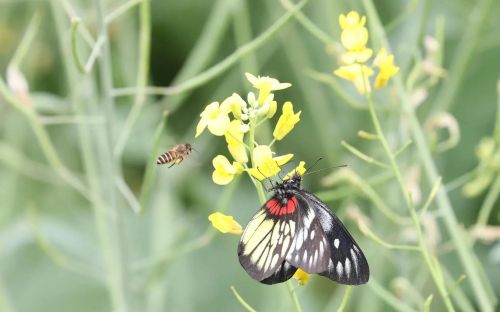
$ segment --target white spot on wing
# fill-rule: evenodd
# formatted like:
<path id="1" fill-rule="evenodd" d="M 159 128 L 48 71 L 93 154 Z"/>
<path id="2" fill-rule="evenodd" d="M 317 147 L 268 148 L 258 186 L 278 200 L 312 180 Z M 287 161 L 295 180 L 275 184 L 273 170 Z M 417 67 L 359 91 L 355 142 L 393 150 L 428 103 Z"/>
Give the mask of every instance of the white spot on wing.
<path id="1" fill-rule="evenodd" d="M 307 263 L 307 250 L 304 250 L 303 259 L 302 259 L 304 263 Z"/>
<path id="2" fill-rule="evenodd" d="M 277 263 L 279 256 L 278 254 L 274 254 L 274 255 L 271 262 L 271 267 L 274 267 Z"/>
<path id="3" fill-rule="evenodd" d="M 354 263 L 354 266 L 355 270 L 357 276 L 358 273 L 358 260 L 356 255 L 354 251 L 352 250 L 354 249 L 350 249 L 351 256 Z"/>
<path id="4" fill-rule="evenodd" d="M 343 273 L 343 268 L 341 263 L 340 260 L 337 264 L 336 269 L 336 271 L 339 277 L 341 277 Z"/>
<path id="5" fill-rule="evenodd" d="M 312 229 L 310 236 L 312 241 L 313 238 L 314 240 L 315 233 L 314 229 L 313 231 Z"/>
<path id="6" fill-rule="evenodd" d="M 349 258 L 346 258 L 345 263 L 345 269 L 347 277 L 349 278 L 351 271 L 351 264 Z"/>
<path id="7" fill-rule="evenodd" d="M 338 250 L 340 242 L 338 238 L 337 237 L 334 241 L 334 245 L 336 249 L 337 248 Z"/>

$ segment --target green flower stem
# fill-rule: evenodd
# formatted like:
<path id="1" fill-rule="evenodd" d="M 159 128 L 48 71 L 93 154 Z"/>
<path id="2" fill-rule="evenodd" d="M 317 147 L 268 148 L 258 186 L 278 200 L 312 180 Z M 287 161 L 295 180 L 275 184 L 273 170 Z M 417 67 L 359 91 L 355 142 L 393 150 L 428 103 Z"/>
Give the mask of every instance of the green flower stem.
<path id="1" fill-rule="evenodd" d="M 71 19 L 71 41 L 72 53 L 73 59 L 80 73 L 83 74 L 87 73 L 85 67 L 81 61 L 81 60 L 78 53 L 77 38 L 78 26 L 79 26 L 81 21 L 79 18 L 75 17 Z"/>
<path id="2" fill-rule="evenodd" d="M 464 242 L 466 240 L 461 232 L 449 198 L 445 190 L 442 187 L 438 192 L 436 198 L 445 225 L 450 235 L 464 269 L 481 310 L 488 311 L 492 311 L 493 307 L 496 303 L 496 298 L 489 298 L 488 294 L 491 293 L 491 287 L 488 282 L 483 283 L 480 276 L 480 269 L 475 255 L 471 249 Z M 409 97 L 404 88 L 401 76 L 397 74 L 393 79 L 402 104 L 403 111 L 408 121 L 410 130 L 414 139 L 420 159 L 422 160 L 429 183 L 433 183 L 439 176 L 421 126 L 411 104 Z M 364 6 L 369 17 L 369 21 L 372 26 L 372 37 L 379 42 L 382 47 L 389 49 L 389 45 L 381 23 L 374 5 L 371 0 L 363 0 Z"/>
<path id="3" fill-rule="evenodd" d="M 339 312 L 343 312 L 345 308 L 350 297 L 351 292 L 353 287 L 351 286 L 346 286 L 345 292 L 341 303 L 337 311 Z"/>
<path id="4" fill-rule="evenodd" d="M 500 174 L 497 175 L 485 198 L 485 199 L 481 206 L 479 210 L 479 214 L 475 225 L 479 226 L 483 226 L 487 225 L 490 216 L 496 202 L 500 194 Z"/>
<path id="5" fill-rule="evenodd" d="M 50 166 L 72 187 L 76 190 L 84 197 L 90 200 L 87 188 L 62 162 L 45 128 L 44 128 L 35 112 L 28 106 L 23 103 L 10 92 L 2 77 L 0 77 L 0 93 L 5 99 L 5 100 L 21 113 L 23 114 L 32 128 L 44 155 L 46 158 Z"/>
<path id="6" fill-rule="evenodd" d="M 121 215 L 116 202 L 116 190 L 114 183 L 117 171 L 112 169 L 115 163 L 112 154 L 111 146 L 109 140 L 109 128 L 100 125 L 91 127 L 86 123 L 78 123 L 77 127 L 79 138 L 80 149 L 93 203 L 94 216 L 101 254 L 97 256 L 102 258 L 104 275 L 106 279 L 108 292 L 113 310 L 125 312 L 129 310 L 129 302 L 131 298 L 129 291 L 129 282 L 127 264 L 125 257 L 123 235 L 120 222 Z M 114 121 L 102 113 L 102 109 L 94 104 L 99 102 L 99 96 L 95 94 L 89 95 L 90 90 L 95 90 L 91 77 L 78 74 L 72 60 L 71 49 L 64 41 L 67 28 L 66 19 L 61 9 L 61 2 L 66 11 L 71 11 L 69 1 L 61 0 L 52 0 L 50 4 L 55 25 L 65 71 L 68 83 L 68 94 L 74 110 L 80 115 L 89 115 L 103 117 L 108 124 Z M 106 34 L 106 27 L 102 25 L 104 17 L 101 3 L 97 3 L 99 11 L 100 35 Z M 105 64 L 101 64 L 100 68 L 103 69 L 109 65 L 109 50 L 102 50 L 106 52 L 100 58 L 105 60 Z M 103 78 L 102 80 L 106 103 L 109 110 L 109 89 L 105 88 L 110 86 L 108 82 L 105 86 Z M 105 76 L 106 80 L 109 81 L 110 76 Z"/>
<path id="7" fill-rule="evenodd" d="M 41 16 L 40 12 L 36 12 L 30 22 L 25 33 L 24 33 L 23 37 L 14 54 L 9 64 L 16 67 L 19 67 L 26 54 L 30 49 L 32 43 L 39 28 L 41 20 Z"/>
<path id="8" fill-rule="evenodd" d="M 107 23 L 109 23 L 123 14 L 127 11 L 140 3 L 144 3 L 152 0 L 130 0 L 122 4 L 112 11 L 106 16 L 105 21 Z"/>
<path id="9" fill-rule="evenodd" d="M 396 311 L 409 312 L 415 312 L 415 310 L 402 301 L 396 297 L 390 292 L 385 289 L 376 281 L 374 277 L 370 277 L 370 281 L 367 285 L 372 291 L 389 305 Z"/>
<path id="10" fill-rule="evenodd" d="M 338 45 L 339 43 L 332 38 L 325 32 L 317 26 L 306 16 L 299 10 L 295 12 L 294 17 L 306 30 L 326 45 Z M 288 0 L 281 0 L 280 2 L 284 8 L 290 11 L 294 9 L 293 3 Z"/>
<path id="11" fill-rule="evenodd" d="M 254 119 L 249 122 L 249 141 L 248 145 L 250 149 L 250 156 L 252 167 L 255 168 L 256 166 L 255 167 L 254 153 L 253 153 L 255 145 L 255 127 L 256 119 Z M 258 195 L 260 203 L 263 204 L 265 203 L 266 199 L 263 187 L 260 181 L 256 181 L 249 173 L 249 175 L 254 182 Z"/>
<path id="12" fill-rule="evenodd" d="M 120 158 L 132 131 L 133 126 L 139 117 L 146 100 L 146 94 L 142 90 L 148 84 L 151 43 L 151 19 L 150 4 L 149 0 L 142 0 L 140 7 L 140 20 L 139 41 L 138 72 L 136 86 L 138 91 L 135 96 L 134 103 L 127 117 L 124 125 L 121 130 L 114 149 L 114 153 L 115 157 Z"/>
<path id="13" fill-rule="evenodd" d="M 158 172 L 156 163 L 155 159 L 158 157 L 159 151 L 160 142 L 166 123 L 168 116 L 168 112 L 165 112 L 163 117 L 157 127 L 153 137 L 151 150 L 150 155 L 147 162 L 140 194 L 139 199 L 141 210 L 141 212 L 145 210 L 149 203 L 155 178 Z"/>
<path id="14" fill-rule="evenodd" d="M 291 282 L 287 280 L 286 285 L 291 298 L 296 312 L 301 312 L 302 310 L 295 291 Z"/>
<path id="15" fill-rule="evenodd" d="M 381 162 L 365 154 L 357 149 L 356 148 L 345 141 L 341 141 L 341 145 L 343 146 L 349 151 L 356 156 L 362 160 L 366 161 L 366 162 L 377 166 L 386 169 L 388 169 L 388 165 Z"/>
<path id="16" fill-rule="evenodd" d="M 435 283 L 446 306 L 448 311 L 455 311 L 446 291 L 446 287 L 443 280 L 439 278 L 440 272 L 439 273 L 440 268 L 432 259 L 426 245 L 425 239 L 424 239 L 419 219 L 416 213 L 411 200 L 410 195 L 407 190 L 400 170 L 393 153 L 390 148 L 382 129 L 371 98 L 370 94 L 367 94 L 367 98 L 370 115 L 380 142 L 388 158 L 392 170 L 398 182 L 400 189 L 413 220 L 417 235 L 418 240 L 422 255 L 427 265 Z"/>
<path id="17" fill-rule="evenodd" d="M 154 94 L 171 95 L 178 95 L 184 93 L 207 83 L 221 74 L 230 68 L 239 61 L 243 57 L 261 47 L 279 31 L 292 17 L 294 13 L 304 6 L 307 2 L 307 0 L 303 0 L 295 6 L 294 9 L 286 13 L 273 24 L 265 31 L 250 42 L 240 47 L 233 53 L 217 64 L 202 72 L 196 76 L 178 84 L 168 87 L 153 87 L 149 90 L 155 90 Z M 129 89 L 128 87 L 126 90 L 121 89 L 115 90 L 114 94 L 117 94 L 122 96 L 137 92 L 137 88 Z M 174 105 L 169 109 L 174 109 L 178 106 Z"/>
<path id="18" fill-rule="evenodd" d="M 358 225 L 360 229 L 361 232 L 366 236 L 382 246 L 388 249 L 398 250 L 415 251 L 419 252 L 422 249 L 418 246 L 406 245 L 398 245 L 389 243 L 385 241 L 379 237 L 375 234 L 373 232 L 368 226 L 363 223 L 359 222 Z"/>
<path id="19" fill-rule="evenodd" d="M 234 286 L 231 286 L 230 288 L 233 293 L 238 301 L 242 306 L 244 308 L 248 311 L 251 312 L 256 312 L 256 310 L 251 307 L 239 294 L 236 290 Z"/>
<path id="20" fill-rule="evenodd" d="M 454 49 L 455 53 L 447 75 L 449 79 L 444 80 L 443 85 L 434 102 L 433 111 L 448 111 L 456 101 L 454 99 L 458 92 L 464 77 L 468 65 L 478 47 L 478 42 L 482 37 L 481 30 L 488 19 L 486 17 L 491 11 L 492 0 L 482 0 L 476 2 L 477 4 L 469 15 L 469 20 L 464 23 L 464 33 L 458 46 Z"/>

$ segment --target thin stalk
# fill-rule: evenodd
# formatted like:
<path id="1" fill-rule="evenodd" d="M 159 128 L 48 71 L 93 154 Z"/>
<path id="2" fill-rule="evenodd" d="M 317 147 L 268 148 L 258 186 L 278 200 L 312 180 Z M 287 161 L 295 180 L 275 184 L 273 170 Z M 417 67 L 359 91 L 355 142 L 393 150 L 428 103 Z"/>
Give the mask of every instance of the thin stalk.
<path id="1" fill-rule="evenodd" d="M 252 167 L 255 168 L 254 152 L 253 154 L 255 143 L 255 124 L 256 120 L 252 120 L 250 123 L 249 128 L 249 141 L 248 145 L 250 149 L 250 155 Z M 260 203 L 264 204 L 266 200 L 264 191 L 262 185 L 260 181 L 256 181 L 250 176 L 254 182 L 258 195 Z"/>
<path id="2" fill-rule="evenodd" d="M 486 17 L 491 11 L 492 0 L 483 0 L 474 3 L 477 3 L 472 11 L 468 16 L 468 21 L 465 22 L 464 33 L 459 44 L 453 51 L 456 51 L 449 69 L 448 74 L 449 79 L 445 80 L 434 102 L 433 111 L 448 111 L 456 101 L 454 101 L 462 82 L 468 65 L 474 54 L 478 48 L 478 43 L 481 37 L 481 31 L 483 26 L 488 19 Z"/>
<path id="3" fill-rule="evenodd" d="M 337 311 L 339 312 L 343 312 L 347 304 L 348 300 L 350 297 L 351 292 L 353 287 L 351 286 L 346 286 L 345 292 L 340 306 L 339 307 Z"/>
<path id="4" fill-rule="evenodd" d="M 448 311 L 455 311 L 446 291 L 445 285 L 439 277 L 439 273 L 437 270 L 436 266 L 432 260 L 424 239 L 421 228 L 420 221 L 415 211 L 409 194 L 407 190 L 400 170 L 393 153 L 390 148 L 383 131 L 372 100 L 369 93 L 367 97 L 370 115 L 380 142 L 390 163 L 390 165 L 398 182 L 401 192 L 412 217 L 417 234 L 417 236 L 422 255 L 430 271 L 434 281 L 446 306 Z"/>
<path id="5" fill-rule="evenodd" d="M 388 304 L 396 311 L 409 312 L 415 312 L 415 310 L 402 301 L 380 285 L 372 276 L 368 284 L 367 284 L 370 289 L 378 296 Z"/>
<path id="6" fill-rule="evenodd" d="M 24 33 L 23 37 L 14 54 L 9 64 L 16 67 L 19 67 L 22 61 L 26 54 L 30 49 L 32 43 L 38 30 L 39 30 L 39 26 L 41 21 L 41 16 L 40 12 L 36 12 L 30 22 L 25 33 Z"/>
<path id="7" fill-rule="evenodd" d="M 150 155 L 147 162 L 141 189 L 139 200 L 140 202 L 141 212 L 145 210 L 149 203 L 151 197 L 151 193 L 154 181 L 158 171 L 157 171 L 155 159 L 158 157 L 160 142 L 165 126 L 168 115 L 169 114 L 165 112 L 163 117 L 156 130 L 153 137 L 152 143 L 152 147 L 150 151 Z"/>
<path id="8" fill-rule="evenodd" d="M 341 145 L 343 146 L 354 155 L 370 164 L 371 164 L 375 165 L 384 169 L 388 169 L 388 165 L 381 162 L 365 154 L 351 145 L 345 141 L 341 141 Z"/>
<path id="9" fill-rule="evenodd" d="M 256 312 L 256 310 L 251 307 L 239 294 L 236 290 L 234 286 L 231 286 L 230 288 L 233 293 L 238 301 L 242 306 L 246 310 L 250 312 Z"/>
<path id="10" fill-rule="evenodd" d="M 132 297 L 130 294 L 127 262 L 121 219 L 121 211 L 117 206 L 117 191 L 114 182 L 121 178 L 119 173 L 117 161 L 113 156 L 112 148 L 115 136 L 115 128 L 114 101 L 111 95 L 111 91 L 113 87 L 110 46 L 105 19 L 104 0 L 95 0 L 97 11 L 97 20 L 99 28 L 99 37 L 103 37 L 103 43 L 101 53 L 99 59 L 100 79 L 102 96 L 102 100 L 104 115 L 106 119 L 104 136 L 100 139 L 99 146 L 102 152 L 102 174 L 105 186 L 103 196 L 107 206 L 108 212 L 102 211 L 96 215 L 98 224 L 102 222 L 101 226 L 105 227 L 108 232 L 109 237 L 104 239 L 112 239 L 107 244 L 114 243 L 113 253 L 106 259 L 108 268 L 110 273 L 111 295 L 114 309 L 120 311 L 127 312 L 132 309 L 130 304 Z"/>
<path id="11" fill-rule="evenodd" d="M 491 293 L 491 286 L 487 283 L 483 283 L 480 277 L 480 269 L 477 264 L 475 255 L 471 249 L 464 243 L 465 239 L 463 235 L 460 231 L 460 227 L 458 223 L 449 198 L 445 190 L 442 187 L 438 192 L 436 198 L 445 225 L 458 252 L 459 257 L 467 276 L 480 308 L 485 311 L 492 311 L 493 307 L 496 303 L 496 298 L 489 298 L 487 293 Z M 439 175 L 421 126 L 415 113 L 400 76 L 396 75 L 394 78 L 394 84 L 399 95 L 405 117 L 407 119 L 410 131 L 413 137 L 417 148 L 417 152 L 423 164 L 427 177 L 429 183 L 433 183 L 437 179 Z M 369 17 L 369 20 L 372 26 L 372 37 L 379 41 L 383 47 L 389 50 L 389 45 L 381 23 L 373 3 L 371 0 L 363 0 L 363 3 Z"/>
<path id="12" fill-rule="evenodd" d="M 115 157 L 120 158 L 131 133 L 133 127 L 139 117 L 146 100 L 146 94 L 142 90 L 148 84 L 151 42 L 151 19 L 150 4 L 149 0 L 142 0 L 140 7 L 140 23 L 139 46 L 139 61 L 136 87 L 138 91 L 135 97 L 134 103 L 121 130 L 114 149 L 114 153 Z"/>
<path id="13" fill-rule="evenodd" d="M 295 291 L 291 282 L 289 281 L 286 282 L 286 283 L 288 291 L 292 300 L 294 307 L 296 312 L 301 312 L 302 310 L 299 302 Z"/>
<path id="14" fill-rule="evenodd" d="M 500 194 L 500 174 L 497 175 L 484 200 L 479 210 L 479 214 L 475 225 L 479 226 L 483 226 L 487 225 L 489 218 L 497 200 Z"/>
<path id="15" fill-rule="evenodd" d="M 150 1 L 151 0 L 130 0 L 122 4 L 108 14 L 105 19 L 106 23 L 110 23 L 114 20 L 122 15 L 135 6 L 142 2 L 142 3 Z"/>

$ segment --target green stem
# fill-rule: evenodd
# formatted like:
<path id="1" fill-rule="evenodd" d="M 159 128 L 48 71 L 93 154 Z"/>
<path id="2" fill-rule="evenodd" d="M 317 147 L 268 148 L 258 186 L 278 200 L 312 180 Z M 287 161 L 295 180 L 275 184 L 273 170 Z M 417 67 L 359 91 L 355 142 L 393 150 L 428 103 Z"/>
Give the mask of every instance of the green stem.
<path id="1" fill-rule="evenodd" d="M 489 298 L 487 293 L 491 293 L 489 284 L 482 281 L 480 277 L 480 268 L 478 267 L 475 255 L 471 249 L 464 242 L 466 240 L 462 234 L 449 198 L 445 190 L 442 187 L 438 192 L 436 198 L 445 225 L 456 248 L 463 267 L 470 282 L 480 308 L 485 311 L 491 311 L 496 303 L 496 298 Z M 424 133 L 412 106 L 400 76 L 396 75 L 393 79 L 402 105 L 403 111 L 416 145 L 419 156 L 422 161 L 427 177 L 429 183 L 433 183 L 439 176 L 436 166 L 432 158 Z M 362 0 L 372 27 L 372 37 L 379 41 L 382 47 L 389 49 L 389 45 L 381 23 L 372 0 Z"/>
<path id="2" fill-rule="evenodd" d="M 494 181 L 487 194 L 485 199 L 480 208 L 478 217 L 475 225 L 479 226 L 483 226 L 487 225 L 489 217 L 500 194 L 500 174 L 498 174 Z"/>
<path id="3" fill-rule="evenodd" d="M 449 69 L 448 74 L 449 79 L 446 79 L 435 100 L 434 111 L 448 111 L 456 101 L 454 99 L 458 92 L 464 77 L 468 65 L 478 47 L 478 43 L 481 37 L 482 38 L 481 30 L 488 19 L 486 17 L 490 12 L 491 4 L 494 2 L 491 0 L 477 1 L 474 9 L 469 14 L 469 20 L 464 23 L 466 26 L 460 42 L 458 46 L 453 50 L 456 51 Z"/>
<path id="4" fill-rule="evenodd" d="M 340 306 L 339 307 L 337 311 L 339 312 L 343 312 L 347 304 L 348 300 L 350 297 L 351 292 L 353 287 L 351 286 L 346 286 L 345 292 Z"/>
<path id="5" fill-rule="evenodd" d="M 151 37 L 151 19 L 150 4 L 149 0 L 142 0 L 140 7 L 140 23 L 139 46 L 139 59 L 138 72 L 136 86 L 138 92 L 135 97 L 134 103 L 126 120 L 124 125 L 121 130 L 114 151 L 115 157 L 120 158 L 132 131 L 133 126 L 139 117 L 146 100 L 146 95 L 143 91 L 148 82 L 150 57 Z"/>
<path id="6" fill-rule="evenodd" d="M 255 168 L 255 166 L 254 153 L 253 153 L 255 145 L 255 124 L 256 120 L 254 119 L 250 121 L 249 126 L 249 141 L 248 145 L 250 149 L 250 155 L 252 167 Z M 261 181 L 257 181 L 250 176 L 254 182 L 258 195 L 260 203 L 264 204 L 266 200 L 265 194 L 262 185 Z"/>
<path id="7" fill-rule="evenodd" d="M 446 306 L 448 311 L 454 311 L 452 303 L 447 295 L 446 288 L 443 282 L 439 277 L 438 269 L 432 260 L 424 239 L 421 228 L 420 221 L 413 207 L 410 195 L 406 189 L 405 183 L 394 155 L 390 148 L 381 126 L 380 122 L 376 113 L 374 105 L 372 100 L 370 94 L 367 94 L 368 105 L 371 118 L 380 141 L 388 159 L 389 159 L 390 165 L 398 182 L 401 191 L 414 223 L 421 252 L 426 264 L 427 264 L 429 270 Z"/>
<path id="8" fill-rule="evenodd" d="M 302 310 L 299 302 L 295 291 L 291 282 L 287 280 L 286 284 L 291 298 L 296 312 L 301 312 Z"/>
<path id="9" fill-rule="evenodd" d="M 256 310 L 251 307 L 239 294 L 236 290 L 234 286 L 232 286 L 230 287 L 233 293 L 238 301 L 247 311 L 252 312 L 256 312 Z"/>

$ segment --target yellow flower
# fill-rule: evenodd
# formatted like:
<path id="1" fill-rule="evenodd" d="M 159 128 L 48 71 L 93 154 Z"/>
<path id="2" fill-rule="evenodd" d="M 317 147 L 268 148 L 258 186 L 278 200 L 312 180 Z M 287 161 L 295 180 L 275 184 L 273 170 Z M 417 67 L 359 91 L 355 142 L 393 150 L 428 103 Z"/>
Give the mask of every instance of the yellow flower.
<path id="1" fill-rule="evenodd" d="M 293 111 L 293 106 L 291 102 L 285 102 L 282 109 L 282 114 L 279 119 L 273 132 L 273 136 L 278 140 L 282 139 L 293 129 L 295 125 L 300 119 L 301 110 L 295 115 Z"/>
<path id="2" fill-rule="evenodd" d="M 261 76 L 256 77 L 249 73 L 245 73 L 245 75 L 248 80 L 255 88 L 259 90 L 259 97 L 258 102 L 262 105 L 264 101 L 267 97 L 271 91 L 286 89 L 292 85 L 289 83 L 281 83 L 276 79 L 267 76 L 259 77 Z"/>
<path id="3" fill-rule="evenodd" d="M 357 64 L 350 64 L 352 65 L 347 65 L 339 67 L 339 68 L 333 72 L 338 76 L 346 80 L 353 82 L 358 91 L 363 95 L 370 92 L 371 88 L 369 80 L 369 77 L 373 75 L 373 70 L 369 67 L 365 65 Z"/>
<path id="4" fill-rule="evenodd" d="M 212 180 L 213 178 L 214 183 L 221 185 L 225 185 L 231 182 L 235 175 L 241 173 L 243 170 L 243 166 L 239 163 L 235 162 L 231 165 L 227 158 L 222 155 L 218 155 L 213 159 L 212 164 L 215 169 L 212 175 Z"/>
<path id="5" fill-rule="evenodd" d="M 208 126 L 209 131 L 213 134 L 217 136 L 221 136 L 225 134 L 226 129 L 230 122 L 229 116 L 228 115 L 230 108 L 227 104 L 221 105 L 217 102 L 213 102 L 207 106 L 204 111 L 200 114 L 201 118 L 196 128 L 196 133 L 195 137 L 198 137 L 204 130 Z"/>
<path id="6" fill-rule="evenodd" d="M 261 145 L 254 148 L 253 156 L 254 164 L 255 168 L 248 169 L 248 172 L 253 176 L 259 180 L 262 180 L 268 177 L 271 177 L 280 172 L 281 166 L 287 163 L 293 156 L 293 154 L 288 154 L 281 156 L 276 157 L 272 158 L 272 152 L 269 146 L 265 145 Z"/>
<path id="7" fill-rule="evenodd" d="M 342 30 L 346 30 L 356 28 L 364 27 L 366 23 L 366 17 L 364 16 L 360 18 L 359 13 L 355 11 L 351 11 L 346 15 L 348 16 L 341 14 L 339 17 L 339 23 L 342 29 Z"/>
<path id="8" fill-rule="evenodd" d="M 243 100 L 239 94 L 235 93 L 233 93 L 230 97 L 227 98 L 222 102 L 221 106 L 225 107 L 229 107 L 233 115 L 236 119 L 241 119 L 242 110 L 247 108 L 247 103 Z"/>
<path id="9" fill-rule="evenodd" d="M 225 215 L 219 212 L 216 212 L 209 215 L 208 219 L 212 224 L 212 226 L 218 230 L 223 233 L 227 233 L 239 235 L 242 233 L 242 229 L 241 225 L 237 222 L 236 222 L 232 216 Z"/>
<path id="10" fill-rule="evenodd" d="M 304 285 L 308 283 L 310 276 L 308 273 L 299 268 L 298 268 L 293 277 L 295 279 L 298 281 L 299 285 Z"/>
<path id="11" fill-rule="evenodd" d="M 342 55 L 342 61 L 347 64 L 351 64 L 357 62 L 361 63 L 367 61 L 372 55 L 373 51 L 366 47 L 368 40 L 368 30 L 364 26 L 366 22 L 366 16 L 361 18 L 357 12 L 351 11 L 346 15 L 341 14 L 339 18 L 339 23 L 342 29 L 341 38 L 341 43 L 348 51 Z"/>
<path id="12" fill-rule="evenodd" d="M 233 120 L 226 129 L 225 138 L 228 145 L 228 149 L 232 156 L 236 161 L 240 163 L 244 163 L 248 162 L 248 157 L 246 151 L 245 146 L 243 142 L 244 133 L 248 131 L 248 125 L 244 124 L 239 120 Z"/>
<path id="13" fill-rule="evenodd" d="M 385 86 L 390 78 L 396 74 L 400 68 L 394 65 L 394 54 L 388 54 L 384 48 L 381 48 L 374 61 L 374 64 L 381 70 L 377 76 L 374 84 L 376 88 L 381 88 Z"/>
<path id="14" fill-rule="evenodd" d="M 290 178 L 296 174 L 297 173 L 302 176 L 306 171 L 305 164 L 305 162 L 304 161 L 300 161 L 298 166 L 294 169 L 288 173 L 287 173 L 283 179 L 284 180 L 286 180 Z"/>

